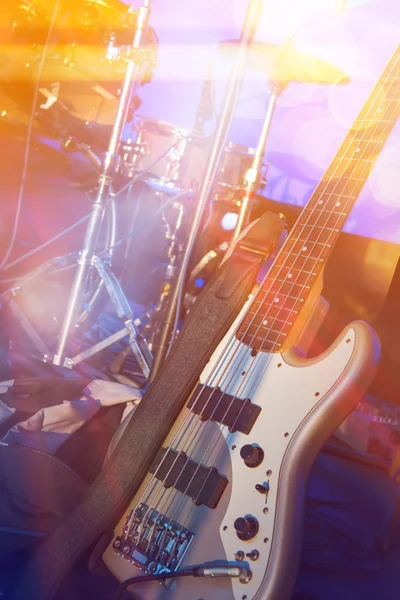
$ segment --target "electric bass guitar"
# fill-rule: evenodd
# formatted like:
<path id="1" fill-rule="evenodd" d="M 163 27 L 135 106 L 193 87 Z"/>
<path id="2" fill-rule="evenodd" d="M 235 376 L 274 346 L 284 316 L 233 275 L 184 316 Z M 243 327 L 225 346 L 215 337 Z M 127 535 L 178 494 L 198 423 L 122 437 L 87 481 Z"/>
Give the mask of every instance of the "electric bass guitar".
<path id="1" fill-rule="evenodd" d="M 379 356 L 379 343 L 373 330 L 365 322 L 354 322 L 347 327 L 329 349 L 316 358 L 306 359 L 295 345 L 320 295 L 323 269 L 342 228 L 399 114 L 400 50 L 399 46 L 339 150 L 280 250 L 257 293 L 250 298 L 227 334 L 212 355 L 192 393 L 151 468 L 114 533 L 114 537 L 102 559 L 120 582 L 133 577 L 131 593 L 138 600 L 288 600 L 292 594 L 300 551 L 305 489 L 309 470 L 322 444 L 357 405 L 373 377 Z"/>

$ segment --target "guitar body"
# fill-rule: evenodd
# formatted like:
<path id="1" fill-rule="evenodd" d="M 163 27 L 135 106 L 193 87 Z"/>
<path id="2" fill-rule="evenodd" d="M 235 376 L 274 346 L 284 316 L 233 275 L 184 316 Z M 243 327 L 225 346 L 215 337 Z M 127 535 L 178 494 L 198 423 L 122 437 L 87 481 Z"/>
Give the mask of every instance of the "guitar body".
<path id="1" fill-rule="evenodd" d="M 347 327 L 332 346 L 317 358 L 306 360 L 294 347 L 315 305 L 324 268 L 347 217 L 400 113 L 399 81 L 400 77 L 400 50 L 399 46 L 327 170 L 276 256 L 259 288 L 211 357 L 200 377 L 200 385 L 194 390 L 159 452 L 149 474 L 131 503 L 128 511 L 117 527 L 114 539 L 104 555 L 104 561 L 117 578 L 122 582 L 143 572 L 156 575 L 206 563 L 242 566 L 243 572 L 230 571 L 231 578 L 176 577 L 169 588 L 165 583 L 135 583 L 131 592 L 140 600 L 291 600 L 301 546 L 304 501 L 308 472 L 323 443 L 358 404 L 374 376 L 379 356 L 379 343 L 372 329 L 366 323 L 356 322 Z"/>
<path id="2" fill-rule="evenodd" d="M 305 359 L 294 349 L 281 353 L 259 352 L 255 358 L 250 349 L 232 335 L 241 319 L 241 314 L 214 353 L 202 374 L 201 381 L 221 388 L 226 393 L 250 398 L 261 410 L 249 434 L 229 432 L 228 427 L 209 421 L 201 424 L 201 436 L 186 434 L 185 449 L 193 460 L 213 466 L 228 479 L 228 483 L 216 507 L 196 506 L 190 498 L 171 488 L 153 493 L 154 507 L 169 520 L 190 531 L 194 536 L 179 568 L 209 562 L 217 562 L 246 565 L 253 575 L 247 584 L 236 579 L 181 578 L 174 581 L 169 589 L 163 584 L 152 582 L 132 586 L 132 595 L 139 600 L 283 600 L 291 598 L 300 553 L 304 501 L 308 472 L 322 444 L 357 405 L 374 375 L 379 355 L 379 343 L 373 330 L 364 322 L 356 322 L 347 327 L 332 346 L 316 359 Z M 115 537 L 103 556 L 108 569 L 121 581 L 143 573 L 115 547 Z M 257 520 L 259 529 L 252 539 L 245 541 L 239 539 L 234 528 L 235 519 L 250 515 Z M 247 444 L 255 444 L 265 452 L 262 462 L 255 468 L 247 466 L 240 455 L 240 449 Z M 141 501 L 145 502 L 151 475 L 148 475 L 116 529 L 115 536 L 121 536 L 129 514 Z M 184 408 L 163 446 L 174 443 L 176 447 L 183 438 L 179 432 L 189 412 Z M 269 490 L 266 494 L 257 490 L 257 485 Z M 152 504 L 151 493 L 147 505 Z"/>

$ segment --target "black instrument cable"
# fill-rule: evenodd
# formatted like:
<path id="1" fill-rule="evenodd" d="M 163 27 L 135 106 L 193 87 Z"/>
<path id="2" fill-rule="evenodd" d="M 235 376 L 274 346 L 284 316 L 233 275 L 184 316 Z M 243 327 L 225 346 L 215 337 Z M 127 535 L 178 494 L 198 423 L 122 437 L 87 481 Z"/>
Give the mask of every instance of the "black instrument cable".
<path id="1" fill-rule="evenodd" d="M 165 572 L 157 574 L 149 574 L 136 576 L 128 579 L 122 582 L 117 589 L 115 595 L 111 600 L 123 600 L 125 590 L 129 587 L 135 584 L 153 581 L 157 581 L 161 582 L 172 578 L 174 579 L 182 577 L 202 577 L 219 578 L 223 577 L 234 578 L 249 578 L 251 572 L 246 567 L 229 565 L 224 566 L 211 564 L 192 567 L 188 567 L 174 572 Z M 132 600 L 132 594 L 129 599 Z"/>

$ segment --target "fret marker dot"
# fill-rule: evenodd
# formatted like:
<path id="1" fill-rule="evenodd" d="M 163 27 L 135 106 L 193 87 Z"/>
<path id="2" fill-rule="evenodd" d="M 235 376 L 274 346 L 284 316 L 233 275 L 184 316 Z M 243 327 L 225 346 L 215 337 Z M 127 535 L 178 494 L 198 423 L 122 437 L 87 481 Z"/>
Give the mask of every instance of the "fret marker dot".
<path id="1" fill-rule="evenodd" d="M 360 147 L 356 148 L 355 152 L 357 153 L 360 152 L 360 148 L 358 148 Z"/>
<path id="2" fill-rule="evenodd" d="M 292 278 L 293 275 L 290 273 L 287 275 L 287 278 L 290 278 L 288 279 Z"/>
<path id="3" fill-rule="evenodd" d="M 323 203 L 323 201 L 321 200 L 317 203 L 320 205 L 324 204 Z"/>
<path id="4" fill-rule="evenodd" d="M 266 320 L 265 319 L 262 323 L 264 326 L 268 324 L 268 321 Z"/>
<path id="5" fill-rule="evenodd" d="M 279 298 L 275 298 L 274 302 L 277 303 L 279 302 Z"/>
<path id="6" fill-rule="evenodd" d="M 338 207 L 342 204 L 338 201 L 335 206 Z"/>
<path id="7" fill-rule="evenodd" d="M 304 246 L 302 249 L 302 251 L 307 251 L 308 247 L 307 249 L 307 246 Z"/>

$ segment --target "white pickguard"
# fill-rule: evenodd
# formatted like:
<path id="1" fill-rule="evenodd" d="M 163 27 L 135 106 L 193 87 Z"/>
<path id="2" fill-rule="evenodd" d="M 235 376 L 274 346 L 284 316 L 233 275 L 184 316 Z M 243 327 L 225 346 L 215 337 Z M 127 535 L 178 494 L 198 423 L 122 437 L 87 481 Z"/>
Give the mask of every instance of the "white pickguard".
<path id="1" fill-rule="evenodd" d="M 278 481 L 286 451 L 297 430 L 317 405 L 322 402 L 341 377 L 351 359 L 355 347 L 356 337 L 354 328 L 348 331 L 345 339 L 320 361 L 305 361 L 305 365 L 295 366 L 287 363 L 281 354 L 259 353 L 255 358 L 251 356 L 251 350 L 234 338 L 227 353 L 226 345 L 247 307 L 246 307 L 214 353 L 201 376 L 201 382 L 213 386 L 219 385 L 224 392 L 243 398 L 250 398 L 253 403 L 263 408 L 250 434 L 230 434 L 226 427 L 221 427 L 225 437 L 229 436 L 228 445 L 232 463 L 232 485 L 230 502 L 219 532 L 228 560 L 234 560 L 235 553 L 240 549 L 246 553 L 256 548 L 261 555 L 257 561 L 249 562 L 253 574 L 251 582 L 244 586 L 236 580 L 232 580 L 235 600 L 241 600 L 245 592 L 247 599 L 257 598 L 267 570 L 273 537 L 277 503 Z M 249 543 L 239 540 L 233 527 L 235 519 L 250 514 L 259 522 L 259 532 Z M 244 444 L 257 444 L 264 450 L 265 456 L 262 464 L 256 468 L 248 468 L 240 456 L 240 449 Z M 270 487 L 268 497 L 256 491 L 255 486 L 268 482 Z M 215 373 L 211 375 L 222 354 L 224 358 Z M 229 375 L 225 374 L 221 380 L 221 375 L 229 363 Z"/>
<path id="2" fill-rule="evenodd" d="M 181 493 L 167 492 L 168 502 L 157 509 L 188 527 L 195 537 L 182 566 L 216 560 L 235 561 L 235 555 L 241 550 L 245 555 L 256 549 L 260 555 L 256 561 L 243 557 L 253 573 L 249 583 L 242 583 L 237 579 L 177 579 L 170 591 L 156 583 L 139 585 L 133 590 L 140 600 L 212 600 L 217 597 L 221 600 L 290 600 L 297 568 L 298 550 L 303 516 L 301 511 L 308 468 L 323 442 L 355 407 L 365 391 L 374 373 L 379 353 L 376 336 L 369 326 L 360 322 L 352 324 L 324 354 L 312 360 L 305 360 L 292 353 L 278 354 L 258 353 L 254 358 L 249 348 L 238 341 L 233 334 L 248 307 L 247 303 L 201 373 L 200 382 L 210 387 L 218 386 L 225 392 L 243 399 L 249 398 L 262 409 L 249 435 L 237 433 L 229 434 L 227 427 L 207 422 L 204 426 L 207 434 L 188 450 L 194 461 L 216 466 L 219 471 L 229 479 L 229 484 L 215 509 L 194 505 L 189 497 L 181 504 Z M 110 544 L 103 558 L 109 568 L 121 582 L 141 572 L 125 559 L 120 557 Z M 239 539 L 234 528 L 235 519 L 250 515 L 258 520 L 259 530 L 253 539 L 244 542 Z M 264 461 L 256 468 L 248 468 L 240 456 L 240 449 L 247 444 L 258 444 L 264 451 Z M 115 535 L 120 535 L 128 514 L 135 507 L 146 485 L 146 479 L 116 529 Z M 187 413 L 185 408 L 168 436 L 174 448 L 179 446 L 173 439 Z M 204 452 L 219 431 L 218 443 L 203 462 Z M 270 486 L 268 496 L 256 490 L 256 484 Z"/>

